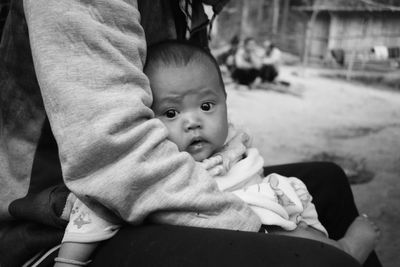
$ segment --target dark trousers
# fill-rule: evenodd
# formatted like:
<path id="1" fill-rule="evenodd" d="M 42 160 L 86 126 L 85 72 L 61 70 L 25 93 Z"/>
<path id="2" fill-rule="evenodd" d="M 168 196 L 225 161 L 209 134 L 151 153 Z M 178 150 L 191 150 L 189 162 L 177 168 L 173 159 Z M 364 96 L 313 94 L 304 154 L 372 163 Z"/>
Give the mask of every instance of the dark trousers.
<path id="1" fill-rule="evenodd" d="M 158 225 L 150 225 L 136 228 L 132 227 L 123 229 L 117 236 L 106 243 L 100 248 L 93 262 L 93 266 L 180 266 L 201 267 L 206 266 L 210 267 L 231 266 L 269 266 L 273 267 L 278 266 L 285 267 L 296 266 L 342 266 L 360 266 L 352 257 L 340 250 L 311 240 L 259 233 L 253 233 L 211 229 Z"/>
<path id="2" fill-rule="evenodd" d="M 232 79 L 239 84 L 248 86 L 252 84 L 256 79 L 258 77 L 260 77 L 263 82 L 273 82 L 278 75 L 278 72 L 274 65 L 263 65 L 260 69 L 252 68 L 250 69 L 234 68 L 231 74 Z"/>
<path id="3" fill-rule="evenodd" d="M 260 76 L 263 82 L 273 82 L 278 75 L 278 72 L 275 66 L 273 65 L 263 65 L 260 70 Z"/>
<path id="4" fill-rule="evenodd" d="M 104 243 L 98 250 L 94 258 L 92 266 L 342 266 L 359 266 L 355 260 L 340 250 L 319 242 L 305 239 L 273 235 L 222 230 L 160 225 L 148 225 L 139 227 L 127 227 L 123 229 L 112 239 Z M 303 180 L 311 193 L 321 221 L 333 239 L 341 238 L 349 225 L 358 214 L 347 178 L 341 168 L 331 163 L 300 163 L 294 164 L 266 167 L 263 172 L 267 174 L 275 172 L 287 176 L 295 176 Z M 364 266 L 373 267 L 381 265 L 374 251 L 365 262 Z"/>
<path id="5" fill-rule="evenodd" d="M 247 85 L 247 86 L 251 85 L 260 74 L 260 72 L 259 70 L 254 68 L 249 69 L 245 69 L 237 68 L 237 67 L 232 71 L 231 75 L 232 79 L 239 84 L 243 85 Z"/>

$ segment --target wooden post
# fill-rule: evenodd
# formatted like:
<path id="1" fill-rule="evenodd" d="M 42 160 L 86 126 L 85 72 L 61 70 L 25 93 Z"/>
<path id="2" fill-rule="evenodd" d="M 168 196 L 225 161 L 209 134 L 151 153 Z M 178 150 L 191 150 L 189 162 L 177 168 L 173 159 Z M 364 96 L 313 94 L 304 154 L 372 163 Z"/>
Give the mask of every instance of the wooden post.
<path id="1" fill-rule="evenodd" d="M 285 34 L 287 33 L 287 29 L 288 17 L 290 5 L 290 0 L 284 0 L 283 10 L 282 12 L 282 16 L 281 33 Z"/>
<path id="2" fill-rule="evenodd" d="M 260 29 L 261 18 L 262 14 L 263 0 L 252 0 L 250 1 L 241 1 L 243 2 L 241 18 L 242 18 L 241 24 L 241 28 L 242 38 L 245 37 L 257 37 L 259 33 Z"/>
<path id="3" fill-rule="evenodd" d="M 252 35 L 251 30 L 251 28 L 253 27 L 249 26 L 250 21 L 249 20 L 250 7 L 251 8 L 249 1 L 243 1 L 242 7 L 242 11 L 241 32 L 242 38 L 244 38 L 248 37 Z"/>
<path id="4" fill-rule="evenodd" d="M 313 31 L 316 19 L 319 12 L 319 11 L 320 10 L 317 9 L 313 10 L 311 17 L 308 23 L 307 22 L 306 35 L 304 47 L 303 56 L 303 62 L 302 67 L 303 65 L 302 72 L 302 76 L 305 76 L 306 74 L 306 69 L 309 62 L 309 51 L 311 42 L 313 39 Z"/>
<path id="5" fill-rule="evenodd" d="M 279 19 L 280 1 L 278 0 L 274 0 L 273 3 L 273 14 L 272 31 L 273 35 L 276 35 L 278 33 Z"/>
<path id="6" fill-rule="evenodd" d="M 346 80 L 350 80 L 352 77 L 352 72 L 354 65 L 356 55 L 356 51 L 354 48 L 351 52 L 350 60 L 348 64 L 348 67 L 346 73 Z"/>

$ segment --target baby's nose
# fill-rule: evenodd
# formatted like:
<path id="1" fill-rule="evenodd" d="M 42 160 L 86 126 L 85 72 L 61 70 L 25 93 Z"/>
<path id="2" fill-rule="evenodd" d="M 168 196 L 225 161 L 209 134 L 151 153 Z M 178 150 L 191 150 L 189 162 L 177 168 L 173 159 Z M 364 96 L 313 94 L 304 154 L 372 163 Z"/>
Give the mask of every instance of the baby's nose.
<path id="1" fill-rule="evenodd" d="M 184 127 L 186 131 L 193 130 L 200 128 L 201 128 L 201 122 L 199 117 L 194 114 L 187 114 L 187 116 L 185 118 Z"/>

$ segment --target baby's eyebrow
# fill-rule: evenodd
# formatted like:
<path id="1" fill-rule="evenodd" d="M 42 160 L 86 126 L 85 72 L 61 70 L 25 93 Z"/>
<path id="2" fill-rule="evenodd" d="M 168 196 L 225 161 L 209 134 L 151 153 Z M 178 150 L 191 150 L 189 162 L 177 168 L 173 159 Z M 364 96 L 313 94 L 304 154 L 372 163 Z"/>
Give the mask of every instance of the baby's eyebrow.
<path id="1" fill-rule="evenodd" d="M 157 112 L 163 112 L 165 109 L 174 107 L 178 106 L 181 102 L 181 98 L 177 96 L 168 96 L 157 100 L 154 104 L 153 107 L 153 109 L 157 110 Z"/>
<path id="2" fill-rule="evenodd" d="M 217 96 L 218 95 L 216 91 L 218 89 L 213 89 L 207 88 L 206 90 L 202 90 L 200 94 L 200 96 L 204 96 L 211 95 Z"/>
<path id="3" fill-rule="evenodd" d="M 181 102 L 182 97 L 178 96 L 168 96 L 163 98 L 158 102 L 162 105 L 165 104 L 177 104 Z"/>

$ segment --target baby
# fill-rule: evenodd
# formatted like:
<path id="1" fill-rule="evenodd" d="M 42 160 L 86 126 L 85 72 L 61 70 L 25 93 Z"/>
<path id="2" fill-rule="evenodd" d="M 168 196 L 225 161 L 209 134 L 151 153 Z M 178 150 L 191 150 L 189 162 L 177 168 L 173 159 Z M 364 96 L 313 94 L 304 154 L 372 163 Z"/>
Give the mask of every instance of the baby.
<path id="1" fill-rule="evenodd" d="M 351 224 L 345 236 L 338 241 L 329 240 L 327 232 L 318 219 L 316 211 L 306 187 L 298 178 L 288 178 L 275 173 L 262 178 L 263 160 L 256 149 L 250 147 L 250 137 L 245 133 L 235 129 L 228 123 L 226 99 L 226 93 L 218 65 L 215 60 L 208 51 L 193 45 L 176 41 L 165 41 L 149 48 L 144 71 L 149 79 L 153 94 L 152 108 L 155 114 L 165 125 L 169 132 L 168 138 L 177 145 L 179 150 L 187 152 L 213 176 L 221 190 L 231 192 L 247 203 L 260 218 L 266 232 L 313 239 L 338 247 L 363 263 L 378 241 L 379 231 L 366 217 L 360 216 Z M 85 265 L 99 242 L 111 238 L 117 231 L 120 225 L 105 220 L 98 216 L 71 193 L 70 198 L 71 207 L 70 218 L 55 266 L 68 266 Z"/>
<path id="2" fill-rule="evenodd" d="M 235 129 L 228 123 L 226 99 L 226 93 L 218 65 L 209 52 L 192 45 L 175 41 L 168 41 L 149 47 L 146 66 L 144 70 L 149 79 L 153 94 L 153 101 L 152 108 L 155 114 L 165 125 L 169 131 L 169 139 L 175 143 L 180 151 L 186 151 L 198 162 L 203 165 L 216 180 L 221 190 L 232 192 L 249 204 L 252 209 L 259 216 L 268 232 L 314 239 L 338 247 L 356 258 L 360 263 L 364 262 L 377 243 L 379 231 L 375 225 L 364 216 L 358 216 L 348 229 L 345 236 L 337 241 L 329 239 L 325 229 L 318 220 L 316 211 L 306 187 L 300 180 L 292 177 L 287 178 L 277 174 L 271 174 L 266 177 L 261 177 L 263 161 L 256 149 L 250 147 L 249 137 L 244 133 Z"/>

